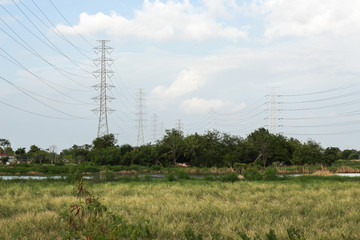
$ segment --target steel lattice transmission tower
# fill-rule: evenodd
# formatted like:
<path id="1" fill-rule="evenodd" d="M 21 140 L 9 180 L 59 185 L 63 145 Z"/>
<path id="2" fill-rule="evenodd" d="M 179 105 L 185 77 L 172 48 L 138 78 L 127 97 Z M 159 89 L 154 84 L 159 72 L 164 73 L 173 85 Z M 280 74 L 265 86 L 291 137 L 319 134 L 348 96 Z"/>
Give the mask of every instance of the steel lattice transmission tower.
<path id="1" fill-rule="evenodd" d="M 95 113 L 99 115 L 97 137 L 100 137 L 109 134 L 108 121 L 107 113 L 113 113 L 113 109 L 108 108 L 108 102 L 114 99 L 114 98 L 107 95 L 107 91 L 114 87 L 114 86 L 108 84 L 107 79 L 112 77 L 114 72 L 110 68 L 113 63 L 112 59 L 107 57 L 107 55 L 110 55 L 113 50 L 113 48 L 106 45 L 106 44 L 111 41 L 107 40 L 97 40 L 101 45 L 94 48 L 94 51 L 99 57 L 93 60 L 94 63 L 99 69 L 93 72 L 94 76 L 101 82 L 93 86 L 96 90 L 100 90 L 100 95 L 93 98 L 99 104 L 99 108 L 92 110 Z"/>
<path id="2" fill-rule="evenodd" d="M 137 119 L 138 127 L 137 125 L 138 130 L 137 145 L 138 146 L 144 145 L 144 121 L 145 121 L 144 117 L 145 113 L 144 112 L 145 103 L 144 92 L 142 88 L 138 89 L 137 98 L 138 109 L 138 113 L 136 113 L 138 118 Z"/>
<path id="3" fill-rule="evenodd" d="M 183 131 L 183 127 L 182 120 L 181 119 L 177 119 L 177 130 L 181 132 Z"/>
<path id="4" fill-rule="evenodd" d="M 276 90 L 275 87 L 271 87 L 270 90 L 271 90 L 271 94 L 266 96 L 269 97 L 269 101 L 267 102 L 268 106 L 267 110 L 269 113 L 269 117 L 265 119 L 268 121 L 268 126 L 267 124 L 270 133 L 275 134 L 281 133 L 279 131 L 280 126 L 281 127 L 282 127 L 281 122 L 282 118 L 279 117 L 279 112 L 282 110 L 278 108 L 281 103 L 279 100 L 279 95 L 276 94 Z"/>
<path id="5" fill-rule="evenodd" d="M 158 133 L 157 127 L 158 123 L 157 122 L 158 118 L 156 113 L 154 113 L 153 116 L 153 143 L 155 143 L 157 139 L 157 131 Z"/>

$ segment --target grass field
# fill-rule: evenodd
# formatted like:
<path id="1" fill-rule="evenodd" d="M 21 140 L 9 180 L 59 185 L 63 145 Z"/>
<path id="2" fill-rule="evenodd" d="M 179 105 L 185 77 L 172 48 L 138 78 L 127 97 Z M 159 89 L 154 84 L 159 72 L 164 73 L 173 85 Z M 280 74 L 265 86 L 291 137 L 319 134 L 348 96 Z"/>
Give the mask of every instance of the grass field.
<path id="1" fill-rule="evenodd" d="M 122 216 L 130 222 L 149 220 L 149 228 L 154 239 L 186 239 L 185 232 L 191 230 L 197 235 L 201 235 L 205 239 L 241 239 L 238 233 L 243 232 L 252 237 L 256 235 L 264 237 L 272 228 L 279 239 L 288 239 L 287 229 L 293 227 L 302 232 L 306 239 L 360 239 L 360 181 L 334 177 L 327 178 L 315 177 L 309 178 L 303 177 L 298 179 L 272 182 L 249 182 L 243 181 L 232 183 L 201 181 L 192 180 L 173 182 L 160 181 L 156 182 L 139 182 L 121 183 L 117 182 L 93 184 L 89 183 L 88 187 L 95 195 L 99 196 L 102 203 L 108 207 L 111 212 Z M 57 239 L 60 233 L 66 229 L 66 224 L 59 218 L 59 214 L 65 210 L 69 210 L 72 203 L 76 202 L 74 185 L 63 182 L 39 181 L 18 182 L 8 181 L 0 181 L 0 239 Z"/>

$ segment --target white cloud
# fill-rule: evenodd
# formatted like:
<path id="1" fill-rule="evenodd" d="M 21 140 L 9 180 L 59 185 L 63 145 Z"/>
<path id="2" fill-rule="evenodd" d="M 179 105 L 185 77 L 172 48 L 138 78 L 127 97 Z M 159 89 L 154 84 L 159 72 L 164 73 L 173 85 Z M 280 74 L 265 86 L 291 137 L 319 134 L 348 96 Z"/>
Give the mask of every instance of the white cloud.
<path id="1" fill-rule="evenodd" d="M 206 80 L 205 74 L 200 72 L 196 70 L 185 70 L 181 71 L 176 80 L 167 88 L 164 86 L 158 86 L 153 89 L 151 94 L 154 98 L 167 99 L 174 99 L 185 94 L 192 92 L 199 89 L 200 88 L 205 84 Z"/>
<path id="2" fill-rule="evenodd" d="M 278 37 L 289 36 L 305 37 L 309 36 L 326 34 L 343 35 L 350 35 L 360 31 L 360 1 L 356 0 L 349 0 L 345 1 L 339 0 L 319 0 L 315 1 L 311 0 L 304 0 L 300 1 L 296 0 L 264 0 L 262 3 L 254 5 L 262 10 L 258 11 L 263 13 L 267 12 L 267 21 L 268 25 L 265 32 L 265 36 L 270 39 Z M 255 0 L 253 1 L 259 3 L 259 1 Z"/>
<path id="3" fill-rule="evenodd" d="M 94 15 L 90 15 L 86 13 L 81 13 L 79 24 L 74 26 L 57 25 L 57 29 L 65 34 L 75 34 L 77 32 L 84 34 L 94 34 L 102 32 L 112 36 L 136 38 L 158 41 L 180 40 L 187 41 L 202 41 L 220 38 L 227 39 L 233 41 L 247 37 L 247 33 L 235 27 L 227 26 L 223 23 L 218 22 L 215 17 L 205 11 L 201 11 L 193 6 L 187 1 L 180 2 L 172 1 L 163 2 L 158 0 L 151 2 L 148 0 L 144 0 L 143 9 L 135 11 L 135 15 L 133 19 L 128 19 L 114 12 L 109 15 L 100 12 Z"/>
<path id="4" fill-rule="evenodd" d="M 205 114 L 209 112 L 210 111 L 218 111 L 226 107 L 232 106 L 233 104 L 229 102 L 220 100 L 221 99 L 214 99 L 208 100 L 201 98 L 195 97 L 193 98 L 184 100 L 181 105 L 180 108 L 181 106 L 182 111 L 188 114 Z"/>

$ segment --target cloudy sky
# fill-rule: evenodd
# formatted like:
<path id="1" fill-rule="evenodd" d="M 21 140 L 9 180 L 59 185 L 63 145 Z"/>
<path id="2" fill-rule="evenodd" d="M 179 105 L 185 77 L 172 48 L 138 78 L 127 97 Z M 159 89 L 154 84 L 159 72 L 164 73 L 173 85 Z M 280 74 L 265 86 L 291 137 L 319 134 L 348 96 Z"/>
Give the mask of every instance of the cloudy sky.
<path id="1" fill-rule="evenodd" d="M 59 150 L 78 144 L 90 143 L 96 137 L 98 128 L 98 116 L 91 111 L 99 106 L 92 98 L 99 95 L 99 90 L 90 87 L 100 83 L 91 73 L 98 69 L 91 61 L 99 56 L 92 49 L 100 44 L 97 40 L 111 40 L 106 44 L 114 48 L 109 56 L 115 61 L 110 65 L 115 74 L 107 83 L 116 86 L 107 93 L 116 99 L 108 103 L 109 108 L 116 110 L 109 116 L 109 131 L 117 136 L 119 143 L 137 144 L 137 93 L 141 87 L 145 95 L 144 136 L 146 144 L 159 138 L 165 129 L 181 127 L 185 134 L 215 129 L 244 137 L 256 128 L 275 126 L 273 131 L 305 141 L 311 138 L 325 146 L 338 146 L 342 148 L 359 148 L 357 140 L 360 136 L 360 70 L 359 66 L 360 46 L 360 1 L 356 0 L 195 0 L 123 0 L 119 1 L 17 0 L 0 0 L 0 138 L 10 139 L 13 147 L 28 147 L 35 144 L 45 149 L 51 145 L 57 145 Z"/>

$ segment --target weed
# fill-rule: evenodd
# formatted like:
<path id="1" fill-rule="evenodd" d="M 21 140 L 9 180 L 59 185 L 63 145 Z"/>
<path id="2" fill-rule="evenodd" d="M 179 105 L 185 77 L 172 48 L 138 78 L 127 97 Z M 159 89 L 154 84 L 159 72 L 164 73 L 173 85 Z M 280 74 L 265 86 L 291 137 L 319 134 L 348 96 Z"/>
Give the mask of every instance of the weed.
<path id="1" fill-rule="evenodd" d="M 190 175 L 186 172 L 182 170 L 181 171 L 177 171 L 176 174 L 177 178 L 180 179 L 190 179 Z"/>
<path id="2" fill-rule="evenodd" d="M 288 233 L 289 240 L 306 240 L 305 236 L 304 238 L 304 233 L 298 229 L 297 229 L 293 227 L 289 227 L 291 228 L 287 229 L 287 233 Z"/>
<path id="3" fill-rule="evenodd" d="M 83 239 L 83 238 L 91 240 L 102 239 L 121 239 L 125 238 L 130 239 L 139 239 L 148 238 L 151 236 L 148 227 L 148 222 L 133 224 L 129 224 L 121 217 L 108 212 L 107 207 L 100 202 L 98 197 L 93 196 L 90 192 L 85 189 L 82 177 L 79 181 L 77 188 L 78 192 L 77 194 L 78 202 L 71 205 L 71 212 L 64 211 L 61 217 L 68 225 L 67 231 L 63 232 L 63 239 Z"/>
<path id="4" fill-rule="evenodd" d="M 277 240 L 278 239 L 276 235 L 274 230 L 272 229 L 270 229 L 269 233 L 266 234 L 266 239 L 269 240 Z"/>
<path id="5" fill-rule="evenodd" d="M 201 234 L 197 235 L 194 232 L 192 228 L 188 227 L 185 231 L 184 235 L 186 240 L 202 240 L 203 238 Z"/>
<path id="6" fill-rule="evenodd" d="M 105 180 L 107 181 L 111 181 L 115 180 L 115 173 L 113 171 L 106 169 L 104 174 L 105 176 Z"/>
<path id="7" fill-rule="evenodd" d="M 232 182 L 239 181 L 238 173 L 236 172 L 232 172 L 234 173 L 229 173 L 225 175 L 222 177 L 222 181 L 227 182 Z"/>
<path id="8" fill-rule="evenodd" d="M 171 173 L 166 175 L 166 179 L 171 182 L 171 181 L 175 181 L 176 180 L 175 176 Z"/>
<path id="9" fill-rule="evenodd" d="M 271 167 L 267 167 L 265 170 L 265 171 L 263 176 L 264 180 L 268 180 L 271 181 L 276 180 L 280 177 L 277 176 L 277 170 L 275 168 Z"/>
<path id="10" fill-rule="evenodd" d="M 243 174 L 244 178 L 247 180 L 252 181 L 257 180 L 261 180 L 262 178 L 262 176 L 258 169 L 254 168 L 250 168 L 246 170 L 245 170 Z"/>

